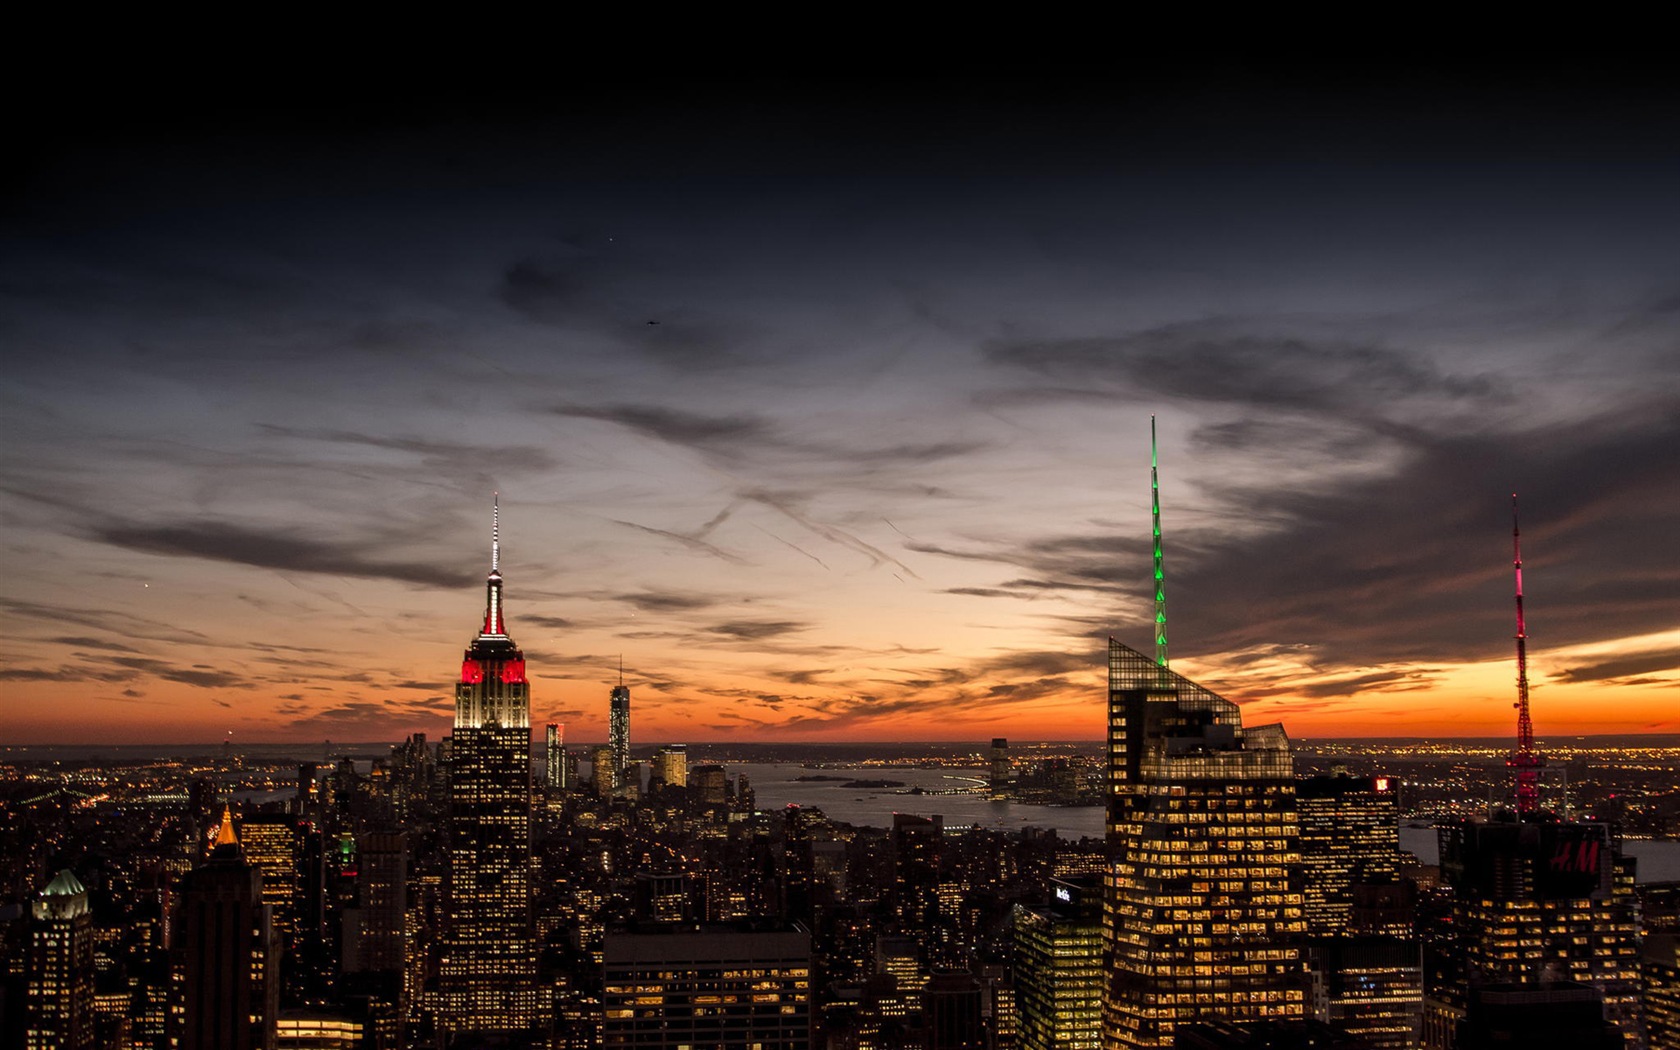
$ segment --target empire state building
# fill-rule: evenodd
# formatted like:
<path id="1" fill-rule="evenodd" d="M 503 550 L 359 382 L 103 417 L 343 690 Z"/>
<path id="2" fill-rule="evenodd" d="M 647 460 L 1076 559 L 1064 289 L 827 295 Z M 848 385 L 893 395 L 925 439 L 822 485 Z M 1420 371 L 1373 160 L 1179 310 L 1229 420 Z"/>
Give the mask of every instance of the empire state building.
<path id="1" fill-rule="evenodd" d="M 458 684 L 449 770 L 448 867 L 446 886 L 446 921 L 439 977 L 439 1022 L 449 1033 L 528 1030 L 541 1020 L 535 977 L 536 957 L 530 888 L 531 844 L 531 783 L 529 697 L 524 655 L 508 634 L 503 605 L 503 581 L 499 568 L 499 507 L 493 514 L 492 555 L 482 627 L 465 652 Z"/>

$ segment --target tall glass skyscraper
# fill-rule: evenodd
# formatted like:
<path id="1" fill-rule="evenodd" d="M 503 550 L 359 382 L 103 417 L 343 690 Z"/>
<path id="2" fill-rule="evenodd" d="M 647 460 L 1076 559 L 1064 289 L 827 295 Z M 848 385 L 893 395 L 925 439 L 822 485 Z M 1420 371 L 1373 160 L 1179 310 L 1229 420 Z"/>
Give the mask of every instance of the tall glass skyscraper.
<path id="1" fill-rule="evenodd" d="M 446 1033 L 527 1030 L 539 1021 L 535 940 L 530 889 L 532 794 L 528 687 L 523 653 L 509 636 L 504 618 L 498 529 L 494 531 L 483 626 L 463 655 L 449 760 L 448 868 L 445 886 L 446 923 L 439 972 L 438 1021 Z"/>
<path id="2" fill-rule="evenodd" d="M 1306 930 L 1292 757 L 1281 725 L 1244 728 L 1238 706 L 1111 638 L 1109 652 L 1108 753 L 1108 868 L 1103 930 L 1111 960 L 1104 1014 L 1104 1046 L 1171 1047 L 1176 1025 L 1193 1020 L 1243 1022 L 1304 1019 L 1310 982 L 1300 940 Z"/>
<path id="3" fill-rule="evenodd" d="M 611 690 L 609 716 L 609 743 L 612 753 L 615 786 L 623 786 L 630 766 L 630 690 L 621 682 Z"/>

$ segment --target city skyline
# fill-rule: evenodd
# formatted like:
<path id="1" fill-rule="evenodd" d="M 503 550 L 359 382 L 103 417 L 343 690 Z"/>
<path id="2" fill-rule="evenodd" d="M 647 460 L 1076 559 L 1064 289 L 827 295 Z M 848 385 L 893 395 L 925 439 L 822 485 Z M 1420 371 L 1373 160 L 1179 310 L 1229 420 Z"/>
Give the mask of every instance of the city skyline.
<path id="1" fill-rule="evenodd" d="M 447 733 L 463 623 L 478 614 L 493 494 L 500 491 L 508 621 L 529 658 L 531 723 L 565 722 L 571 741 L 603 741 L 618 664 L 635 699 L 635 741 L 1101 739 L 1107 639 L 1151 644 L 1149 418 L 1158 417 L 1166 597 L 1174 668 L 1300 737 L 1513 735 L 1515 687 L 1509 497 L 1520 494 L 1535 734 L 1680 732 L 1680 567 L 1670 543 L 1680 524 L 1679 136 L 1664 94 L 1632 74 L 1585 89 L 1522 81 L 1511 91 L 1418 76 L 1391 89 L 1342 79 L 1328 93 L 1286 79 L 1086 85 L 1091 91 L 798 93 L 771 102 L 715 87 L 678 102 L 634 92 L 591 107 L 528 102 L 491 121 L 464 103 L 419 116 L 315 120 L 323 99 L 304 99 L 228 131 L 212 113 L 96 122 L 74 139 L 40 130 L 4 213 L 0 324 L 10 366 L 1 378 L 0 737 L 9 743 L 363 740 Z"/>

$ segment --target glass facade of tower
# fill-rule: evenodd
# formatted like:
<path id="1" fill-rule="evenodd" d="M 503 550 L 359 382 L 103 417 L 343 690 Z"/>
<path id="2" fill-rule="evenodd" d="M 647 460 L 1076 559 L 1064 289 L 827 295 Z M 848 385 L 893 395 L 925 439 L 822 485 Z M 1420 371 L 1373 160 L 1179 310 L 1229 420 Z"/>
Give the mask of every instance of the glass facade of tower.
<path id="1" fill-rule="evenodd" d="M 1020 1050 L 1096 1050 L 1100 1045 L 1104 981 L 1100 883 L 1058 880 L 1052 883 L 1052 900 L 1044 906 L 1016 905 L 1013 916 L 1013 953 Z"/>
<path id="2" fill-rule="evenodd" d="M 564 727 L 557 723 L 548 723 L 546 730 L 545 753 L 545 778 L 547 786 L 552 790 L 562 791 L 569 788 L 569 782 L 564 743 Z"/>
<path id="3" fill-rule="evenodd" d="M 1281 725 L 1244 729 L 1237 706 L 1112 639 L 1109 652 L 1108 835 L 1109 863 L 1104 905 L 1104 935 L 1111 960 L 1104 1016 L 1105 1046 L 1171 1047 L 1176 1025 L 1193 1020 L 1251 1021 L 1304 1019 L 1310 982 L 1300 938 L 1306 932 L 1292 758 Z"/>
<path id="4" fill-rule="evenodd" d="M 1338 936 L 1354 933 L 1380 933 L 1410 936 L 1411 922 L 1397 922 L 1376 929 L 1355 923 L 1355 887 L 1398 883 L 1401 860 L 1398 838 L 1399 811 L 1390 778 L 1338 775 L 1303 778 L 1296 787 L 1308 929 L 1314 937 Z"/>
<path id="5" fill-rule="evenodd" d="M 628 687 L 621 684 L 612 689 L 610 697 L 609 722 L 609 745 L 611 749 L 615 780 L 615 785 L 622 786 L 630 766 L 630 693 Z"/>
<path id="6" fill-rule="evenodd" d="M 526 1030 L 539 1021 L 535 939 L 530 890 L 532 794 L 528 687 L 523 654 L 507 633 L 502 617 L 502 580 L 498 570 L 489 575 L 484 627 L 466 650 L 456 694 L 456 712 L 449 760 L 449 863 L 446 881 L 446 925 L 439 971 L 439 1024 L 447 1032 Z"/>

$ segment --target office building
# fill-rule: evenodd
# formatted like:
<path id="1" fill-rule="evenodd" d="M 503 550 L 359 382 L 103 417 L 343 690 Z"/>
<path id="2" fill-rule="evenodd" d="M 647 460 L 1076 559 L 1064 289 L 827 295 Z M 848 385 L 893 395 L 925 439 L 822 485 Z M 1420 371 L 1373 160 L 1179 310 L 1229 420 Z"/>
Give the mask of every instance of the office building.
<path id="1" fill-rule="evenodd" d="M 621 784 L 625 781 L 630 765 L 630 690 L 623 684 L 621 675 L 620 683 L 611 690 L 609 705 L 609 743 L 612 755 L 612 762 L 617 783 Z"/>
<path id="2" fill-rule="evenodd" d="M 925 958 L 940 909 L 938 892 L 944 833 L 942 816 L 936 815 L 928 818 L 906 813 L 894 813 L 891 835 L 894 880 L 893 899 L 901 928 L 922 946 Z"/>
<path id="3" fill-rule="evenodd" d="M 244 859 L 258 870 L 262 877 L 262 898 L 270 909 L 271 921 L 287 955 L 295 955 L 303 884 L 303 830 L 297 817 L 277 814 L 257 814 L 247 816 L 236 822 L 236 831 Z"/>
<path id="4" fill-rule="evenodd" d="M 1624 858 L 1607 824 L 1560 821 L 1543 816 L 1521 820 L 1507 812 L 1506 819 L 1460 821 L 1439 828 L 1442 875 L 1452 890 L 1450 967 L 1431 982 L 1426 1044 L 1448 1048 L 1456 1022 L 1466 1017 L 1473 989 L 1485 985 L 1534 985 L 1572 982 L 1592 987 L 1602 1000 L 1604 1016 L 1632 1038 L 1640 1030 L 1638 909 L 1632 885 L 1632 858 Z"/>
<path id="5" fill-rule="evenodd" d="M 263 901 L 261 873 L 243 857 L 229 811 L 225 811 L 214 847 L 206 861 L 182 878 L 175 945 L 179 961 L 179 1008 L 172 1011 L 178 1030 L 172 1044 L 184 1050 L 275 1050 L 279 998 L 279 940 L 272 926 L 269 906 Z"/>
<path id="6" fill-rule="evenodd" d="M 720 765 L 709 764 L 690 768 L 689 785 L 696 801 L 709 806 L 722 806 L 728 802 L 728 782 L 726 770 Z"/>
<path id="7" fill-rule="evenodd" d="M 1680 1048 L 1680 933 L 1647 934 L 1642 948 L 1641 969 L 1642 999 L 1648 1046 L 1654 1048 Z"/>
<path id="8" fill-rule="evenodd" d="M 444 899 L 445 916 L 438 986 L 438 1023 L 445 1033 L 528 1030 L 539 1021 L 535 938 L 530 889 L 532 792 L 530 758 L 529 692 L 524 654 L 509 635 L 504 615 L 502 575 L 499 570 L 499 527 L 493 527 L 491 568 L 481 629 L 464 653 L 459 681 L 448 773 L 448 860 Z"/>
<path id="9" fill-rule="evenodd" d="M 94 1050 L 94 934 L 87 890 L 69 870 L 61 870 L 31 903 L 24 1036 L 24 1050 Z"/>
<path id="10" fill-rule="evenodd" d="M 1602 997 L 1593 986 L 1565 981 L 1538 983 L 1494 984 L 1474 988 L 1469 995 L 1467 1016 L 1458 1027 L 1456 1050 L 1590 1050 L 1623 1050 L 1628 1045 L 1623 1032 L 1605 1018 Z"/>
<path id="11" fill-rule="evenodd" d="M 1006 790 L 1011 779 L 1012 769 L 1009 753 L 1007 738 L 994 738 L 991 743 L 989 758 L 989 787 L 994 797 L 1000 797 Z"/>
<path id="12" fill-rule="evenodd" d="M 1420 944 L 1414 939 L 1382 935 L 1366 935 L 1321 940 L 1313 950 L 1315 974 L 1320 978 L 1323 1012 L 1319 1019 L 1362 1040 L 1372 1050 L 1410 1050 L 1418 1045 L 1423 1021 L 1423 970 Z"/>
<path id="13" fill-rule="evenodd" d="M 610 744 L 596 746 L 592 752 L 591 784 L 595 794 L 601 799 L 613 798 L 621 782 L 621 772 L 617 766 L 614 751 Z"/>
<path id="14" fill-rule="evenodd" d="M 1383 928 L 1363 928 L 1374 913 L 1369 909 L 1360 909 L 1361 923 L 1355 923 L 1355 888 L 1398 883 L 1401 858 L 1398 838 L 1399 814 L 1393 782 L 1388 776 L 1354 777 L 1343 774 L 1299 778 L 1296 786 L 1306 919 L 1310 936 L 1319 937 L 1381 933 L 1408 936 L 1412 929 L 1401 912 Z"/>
<path id="15" fill-rule="evenodd" d="M 1053 879 L 1051 899 L 1041 906 L 1017 905 L 1014 910 L 1013 937 L 1016 1025 L 1021 1050 L 1098 1050 L 1101 1042 L 1102 1004 L 1104 991 L 1102 911 L 1102 879 Z"/>
<path id="16" fill-rule="evenodd" d="M 704 1047 L 719 1050 L 809 1050 L 811 1044 L 810 935 L 796 924 L 782 927 L 745 923 L 700 925 L 678 924 L 608 930 L 604 937 L 601 1046 L 606 1050 L 679 1050 Z"/>
<path id="17" fill-rule="evenodd" d="M 545 782 L 552 791 L 564 791 L 570 788 L 564 742 L 564 725 L 557 723 L 548 723 L 546 731 L 545 762 Z"/>
<path id="18" fill-rule="evenodd" d="M 656 752 L 652 777 L 657 780 L 661 787 L 686 788 L 688 775 L 688 756 L 686 744 L 670 744 L 662 747 Z"/>
<path id="19" fill-rule="evenodd" d="M 407 913 L 408 853 L 407 835 L 401 833 L 368 833 L 359 837 L 357 845 L 359 855 L 355 906 L 345 910 L 342 967 L 345 972 L 401 974 L 407 947 L 406 922 Z"/>
<path id="20" fill-rule="evenodd" d="M 1111 639 L 1109 651 L 1109 872 L 1103 924 L 1111 961 L 1104 1025 L 1105 1046 L 1171 1047 L 1176 1025 L 1193 1020 L 1240 1022 L 1304 1020 L 1310 982 L 1300 941 L 1306 930 L 1292 759 L 1282 726 L 1244 727 L 1238 706 L 1170 670 L 1166 666 Z"/>

